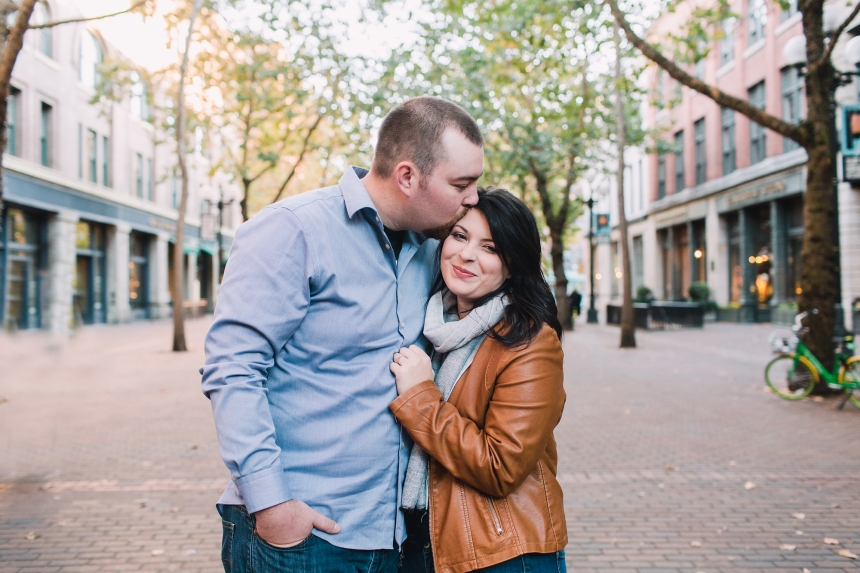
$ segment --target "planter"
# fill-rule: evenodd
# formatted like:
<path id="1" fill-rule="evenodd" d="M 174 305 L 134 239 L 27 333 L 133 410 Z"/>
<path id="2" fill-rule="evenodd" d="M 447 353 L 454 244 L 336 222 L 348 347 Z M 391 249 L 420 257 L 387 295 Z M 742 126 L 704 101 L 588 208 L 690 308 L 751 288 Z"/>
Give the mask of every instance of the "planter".
<path id="1" fill-rule="evenodd" d="M 721 307 L 717 309 L 716 313 L 717 315 L 717 321 L 724 322 L 740 322 L 741 316 L 740 312 L 740 308 Z"/>
<path id="2" fill-rule="evenodd" d="M 704 306 L 698 303 L 668 302 L 656 301 L 649 304 L 641 303 L 634 303 L 634 313 L 636 328 L 651 330 L 664 330 L 688 328 L 700 328 L 704 326 Z M 609 304 L 607 308 L 607 324 L 620 324 L 621 306 Z"/>

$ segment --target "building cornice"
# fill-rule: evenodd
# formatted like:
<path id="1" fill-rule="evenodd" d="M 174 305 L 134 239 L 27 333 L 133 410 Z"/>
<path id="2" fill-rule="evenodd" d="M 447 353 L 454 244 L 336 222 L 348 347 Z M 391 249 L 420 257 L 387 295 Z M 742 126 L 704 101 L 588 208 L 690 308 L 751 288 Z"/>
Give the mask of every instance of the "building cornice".
<path id="1" fill-rule="evenodd" d="M 654 214 L 696 200 L 705 198 L 731 188 L 795 167 L 804 165 L 807 161 L 807 153 L 803 148 L 769 158 L 754 165 L 737 170 L 730 174 L 706 182 L 698 186 L 685 189 L 679 193 L 670 195 L 649 204 L 648 214 Z"/>
<path id="2" fill-rule="evenodd" d="M 176 221 L 179 213 L 173 209 L 166 208 L 140 198 L 122 194 L 118 192 L 91 182 L 67 176 L 53 169 L 7 154 L 3 154 L 3 168 L 35 179 L 40 180 L 103 200 L 133 208 L 148 213 Z M 199 218 L 186 216 L 186 224 L 200 228 L 201 222 Z"/>

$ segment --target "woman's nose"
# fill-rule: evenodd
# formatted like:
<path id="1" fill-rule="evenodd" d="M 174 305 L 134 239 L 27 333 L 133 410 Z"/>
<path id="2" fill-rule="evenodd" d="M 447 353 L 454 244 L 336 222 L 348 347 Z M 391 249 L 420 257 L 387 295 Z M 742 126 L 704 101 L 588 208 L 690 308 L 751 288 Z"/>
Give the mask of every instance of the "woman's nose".
<path id="1" fill-rule="evenodd" d="M 464 262 L 468 262 L 476 260 L 476 248 L 470 244 L 466 244 L 459 254 L 461 258 Z"/>

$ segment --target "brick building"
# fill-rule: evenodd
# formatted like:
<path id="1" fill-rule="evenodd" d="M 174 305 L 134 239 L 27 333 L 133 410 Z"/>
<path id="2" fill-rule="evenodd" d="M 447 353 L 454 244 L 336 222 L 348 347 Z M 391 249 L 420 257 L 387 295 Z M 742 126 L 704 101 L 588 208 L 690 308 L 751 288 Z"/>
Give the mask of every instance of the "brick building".
<path id="1" fill-rule="evenodd" d="M 76 324 L 127 322 L 134 319 L 167 317 L 171 311 L 168 282 L 174 264 L 171 246 L 176 227 L 179 184 L 176 172 L 175 148 L 150 118 L 149 88 L 140 75 L 123 102 L 92 105 L 99 63 L 115 49 L 101 39 L 96 21 L 28 31 L 12 77 L 8 108 L 8 147 L 3 157 L 5 213 L 0 225 L 0 322 L 8 329 L 46 328 L 59 333 Z M 213 308 L 220 272 L 219 254 L 228 252 L 234 227 L 240 222 L 237 199 L 219 216 L 218 201 L 234 198 L 237 191 L 220 175 L 209 175 L 210 160 L 200 152 L 190 153 L 191 176 L 184 259 L 188 305 L 197 311 Z M 43 21 L 80 16 L 70 2 L 38 3 L 34 19 Z"/>
<path id="2" fill-rule="evenodd" d="M 713 300 L 726 309 L 721 316 L 744 321 L 771 321 L 776 309 L 789 315 L 800 288 L 800 251 L 802 244 L 806 153 L 798 145 L 672 80 L 668 75 L 652 65 L 646 76 L 652 94 L 645 122 L 665 144 L 666 152 L 649 155 L 644 173 L 649 201 L 643 215 L 631 217 L 631 247 L 634 283 L 649 285 L 657 298 L 671 300 L 684 299 L 692 282 L 703 281 L 710 286 Z M 707 57 L 692 68 L 697 76 L 731 94 L 748 100 L 773 114 L 796 122 L 805 115 L 802 78 L 796 69 L 785 65 L 782 48 L 791 37 L 802 35 L 801 18 L 794 5 L 783 11 L 778 3 L 761 0 L 742 0 L 732 6 L 739 17 L 724 23 L 726 38 L 713 45 Z M 839 202 L 843 305 L 847 308 L 860 293 L 860 192 L 847 183 L 839 183 Z M 652 27 L 648 35 L 653 41 L 686 19 L 683 5 L 677 12 L 663 15 Z M 857 102 L 857 85 L 848 85 L 837 91 L 837 100 L 842 104 Z M 835 65 L 846 70 L 841 49 L 857 30 L 851 26 L 834 53 Z M 613 242 L 604 258 L 612 257 Z M 851 8 L 842 7 L 846 17 Z"/>

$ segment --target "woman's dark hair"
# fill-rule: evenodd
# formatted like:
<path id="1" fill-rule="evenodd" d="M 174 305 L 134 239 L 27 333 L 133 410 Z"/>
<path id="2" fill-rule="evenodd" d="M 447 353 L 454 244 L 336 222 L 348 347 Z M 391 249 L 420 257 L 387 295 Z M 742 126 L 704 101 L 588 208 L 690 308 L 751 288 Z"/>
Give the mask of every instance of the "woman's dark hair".
<path id="1" fill-rule="evenodd" d="M 534 217 L 525 204 L 505 189 L 492 189 L 478 188 L 478 203 L 472 208 L 483 213 L 490 230 L 494 245 L 510 276 L 497 291 L 488 294 L 474 304 L 476 308 L 500 293 L 505 293 L 509 300 L 501 326 L 489 335 L 510 348 L 529 344 L 546 322 L 561 339 L 562 329 L 557 313 L 557 307 L 541 268 L 542 251 L 540 238 Z M 434 288 L 434 293 L 445 286 L 440 275 Z M 439 247 L 440 261 L 442 243 Z"/>

